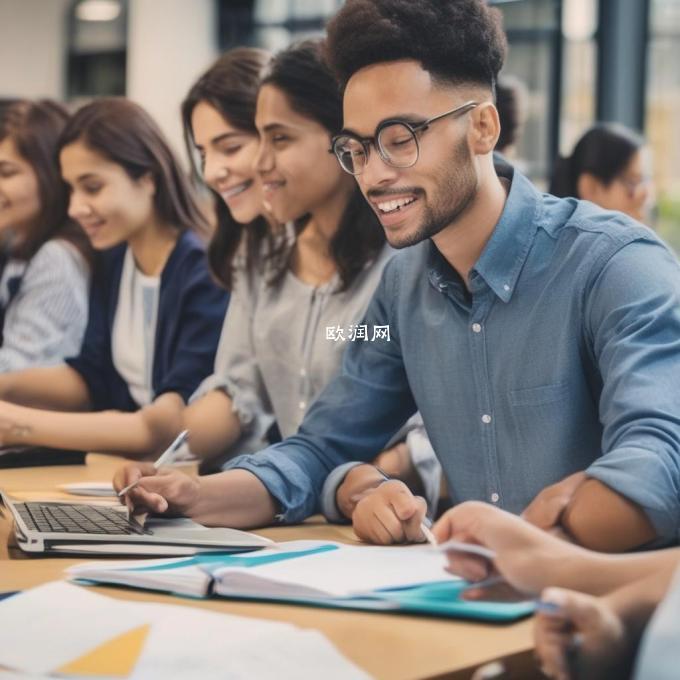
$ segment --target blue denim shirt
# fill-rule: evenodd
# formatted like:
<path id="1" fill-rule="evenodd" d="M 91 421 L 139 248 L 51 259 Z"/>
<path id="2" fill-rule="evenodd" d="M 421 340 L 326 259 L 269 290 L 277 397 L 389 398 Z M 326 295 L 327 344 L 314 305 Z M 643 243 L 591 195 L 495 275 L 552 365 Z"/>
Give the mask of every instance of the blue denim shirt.
<path id="1" fill-rule="evenodd" d="M 580 469 L 642 506 L 662 538 L 676 539 L 680 514 L 680 268 L 673 254 L 649 229 L 619 213 L 603 211 L 590 203 L 540 194 L 525 177 L 515 171 L 503 213 L 469 278 L 469 292 L 430 240 L 399 252 L 387 266 L 363 323 L 390 327 L 390 340 L 348 343 L 341 374 L 319 395 L 295 436 L 249 457 L 238 457 L 228 465 L 252 471 L 281 505 L 281 521 L 296 522 L 317 511 L 323 481 L 334 467 L 349 460 L 371 460 L 397 428 L 418 408 L 442 465 L 454 503 L 472 499 L 485 500 L 515 513 L 521 512 L 541 489 Z"/>

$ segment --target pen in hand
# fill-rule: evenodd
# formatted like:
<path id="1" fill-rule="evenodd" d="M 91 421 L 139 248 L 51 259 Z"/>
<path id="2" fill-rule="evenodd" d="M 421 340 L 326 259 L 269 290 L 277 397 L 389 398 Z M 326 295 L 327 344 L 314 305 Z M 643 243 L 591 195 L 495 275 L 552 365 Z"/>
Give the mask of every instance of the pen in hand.
<path id="1" fill-rule="evenodd" d="M 168 463 L 177 451 L 188 438 L 188 430 L 183 430 L 177 437 L 153 464 L 155 469 L 159 469 L 164 464 Z M 142 478 L 137 480 L 126 486 L 118 492 L 118 497 L 121 497 L 133 488 L 140 482 Z"/>
<path id="2" fill-rule="evenodd" d="M 425 522 L 421 522 L 420 527 L 421 531 L 426 539 L 429 545 L 436 547 L 438 545 L 437 541 L 432 532 L 429 528 Z"/>

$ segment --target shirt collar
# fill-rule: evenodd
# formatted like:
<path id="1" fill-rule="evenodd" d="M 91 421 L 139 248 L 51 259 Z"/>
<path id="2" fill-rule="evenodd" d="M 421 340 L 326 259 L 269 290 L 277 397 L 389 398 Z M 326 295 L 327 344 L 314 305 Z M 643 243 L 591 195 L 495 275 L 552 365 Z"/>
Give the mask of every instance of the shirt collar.
<path id="1" fill-rule="evenodd" d="M 499 298 L 507 303 L 511 298 L 530 249 L 541 216 L 542 204 L 539 193 L 526 177 L 514 170 L 508 196 L 500 218 L 491 236 L 473 269 L 480 275 Z"/>
<path id="2" fill-rule="evenodd" d="M 509 302 L 514 292 L 521 271 L 531 246 L 537 226 L 541 218 L 542 203 L 539 193 L 526 177 L 514 169 L 509 176 L 503 174 L 511 183 L 503 211 L 499 220 L 473 269 L 503 302 Z M 440 287 L 443 280 L 450 277 L 450 268 L 433 243 L 431 243 L 430 266 L 430 280 L 435 287 Z"/>

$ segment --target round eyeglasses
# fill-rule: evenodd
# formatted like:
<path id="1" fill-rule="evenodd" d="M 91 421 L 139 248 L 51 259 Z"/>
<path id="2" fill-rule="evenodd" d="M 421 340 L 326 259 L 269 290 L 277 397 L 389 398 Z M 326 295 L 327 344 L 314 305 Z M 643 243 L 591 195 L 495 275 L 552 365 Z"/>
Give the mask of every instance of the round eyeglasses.
<path id="1" fill-rule="evenodd" d="M 470 101 L 465 104 L 416 124 L 396 119 L 388 119 L 381 122 L 377 127 L 373 137 L 363 137 L 350 133 L 341 133 L 333 137 L 330 152 L 335 154 L 343 170 L 352 175 L 359 175 L 367 165 L 371 145 L 375 148 L 383 161 L 392 167 L 405 168 L 415 165 L 419 157 L 419 135 L 425 132 L 431 124 L 447 116 L 460 116 L 475 108 L 479 102 Z"/>

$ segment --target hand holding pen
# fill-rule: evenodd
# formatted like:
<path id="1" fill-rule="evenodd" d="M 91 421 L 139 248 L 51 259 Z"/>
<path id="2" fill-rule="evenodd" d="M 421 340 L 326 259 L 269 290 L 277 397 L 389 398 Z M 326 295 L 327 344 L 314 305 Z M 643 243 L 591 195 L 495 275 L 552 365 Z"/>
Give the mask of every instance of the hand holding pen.
<path id="1" fill-rule="evenodd" d="M 176 438 L 153 464 L 154 468 L 157 470 L 163 465 L 167 464 L 172 461 L 176 453 L 188 438 L 188 430 L 183 430 Z M 119 498 L 126 494 L 127 492 L 136 487 L 143 477 L 140 477 L 139 479 L 127 485 L 118 492 L 118 496 Z"/>

